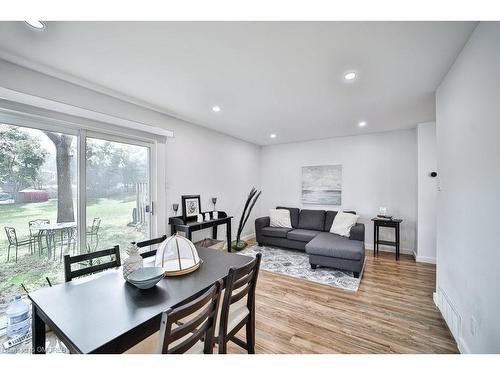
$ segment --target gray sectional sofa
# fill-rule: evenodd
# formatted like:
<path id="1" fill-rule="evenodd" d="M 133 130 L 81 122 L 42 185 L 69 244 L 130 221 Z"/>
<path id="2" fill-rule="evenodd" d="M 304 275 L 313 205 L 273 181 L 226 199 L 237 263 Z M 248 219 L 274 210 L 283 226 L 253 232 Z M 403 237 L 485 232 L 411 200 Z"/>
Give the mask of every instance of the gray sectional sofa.
<path id="1" fill-rule="evenodd" d="M 255 224 L 256 238 L 259 246 L 268 245 L 299 250 L 304 250 L 308 253 L 311 266 L 314 270 L 318 266 L 330 267 L 353 272 L 355 277 L 358 277 L 363 268 L 365 255 L 364 243 L 365 231 L 364 223 L 356 223 L 351 229 L 349 238 L 328 232 L 338 211 L 311 210 L 286 207 L 276 207 L 280 209 L 286 209 L 290 211 L 291 224 L 293 228 L 284 228 L 270 227 L 270 217 L 263 217 L 256 219 Z M 356 213 L 351 210 L 344 212 Z"/>

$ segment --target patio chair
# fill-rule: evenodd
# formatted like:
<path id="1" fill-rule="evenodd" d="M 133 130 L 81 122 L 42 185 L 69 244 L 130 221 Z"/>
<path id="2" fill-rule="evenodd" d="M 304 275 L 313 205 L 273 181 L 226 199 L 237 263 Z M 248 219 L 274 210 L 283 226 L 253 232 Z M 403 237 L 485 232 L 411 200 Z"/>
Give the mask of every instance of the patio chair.
<path id="1" fill-rule="evenodd" d="M 17 263 L 18 252 L 18 248 L 22 246 L 27 246 L 31 249 L 31 238 L 24 239 L 22 240 L 18 240 L 15 228 L 6 226 L 7 227 L 4 227 L 7 237 L 9 243 L 8 248 L 8 252 L 7 261 L 9 261 L 10 257 L 10 250 L 12 246 L 15 246 L 16 251 L 15 260 Z"/>
<path id="2" fill-rule="evenodd" d="M 39 256 L 43 253 L 43 248 L 42 239 L 45 238 L 46 243 L 48 247 L 47 240 L 47 231 L 43 230 L 38 230 L 37 227 L 41 224 L 50 224 L 50 220 L 46 219 L 37 219 L 28 222 L 31 243 L 31 247 L 32 253 L 36 250 L 38 244 L 38 250 Z"/>
<path id="3" fill-rule="evenodd" d="M 101 222 L 101 218 L 94 218 L 91 226 L 90 231 L 88 229 L 86 234 L 88 239 L 90 236 L 90 242 L 88 243 L 89 251 L 94 251 L 97 249 L 99 240 L 99 230 Z"/>

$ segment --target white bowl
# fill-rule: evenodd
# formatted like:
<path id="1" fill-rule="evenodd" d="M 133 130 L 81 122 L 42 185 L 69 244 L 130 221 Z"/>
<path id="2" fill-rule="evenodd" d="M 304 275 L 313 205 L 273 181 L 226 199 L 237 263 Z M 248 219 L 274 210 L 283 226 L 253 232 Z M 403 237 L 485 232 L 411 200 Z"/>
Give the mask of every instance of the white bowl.
<path id="1" fill-rule="evenodd" d="M 145 267 L 134 271 L 127 277 L 127 281 L 135 286 L 140 289 L 147 289 L 151 288 L 157 284 L 164 276 L 164 272 L 163 268 L 159 267 Z"/>

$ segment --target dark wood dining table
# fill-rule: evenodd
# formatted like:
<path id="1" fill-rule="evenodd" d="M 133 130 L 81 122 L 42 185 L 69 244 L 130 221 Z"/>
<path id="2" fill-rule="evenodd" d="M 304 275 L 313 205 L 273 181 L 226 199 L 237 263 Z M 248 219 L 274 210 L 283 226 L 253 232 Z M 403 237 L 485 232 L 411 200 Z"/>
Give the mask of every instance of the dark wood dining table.
<path id="1" fill-rule="evenodd" d="M 199 256 L 203 261 L 199 269 L 190 274 L 174 277 L 165 277 L 153 288 L 146 290 L 140 290 L 123 279 L 121 267 L 71 281 L 48 288 L 41 289 L 29 294 L 32 304 L 32 333 L 33 353 L 45 354 L 45 324 L 49 326 L 72 353 L 122 353 L 159 330 L 161 314 L 168 309 L 176 306 L 202 293 L 219 279 L 225 280 L 231 267 L 241 267 L 253 259 L 242 255 L 198 247 Z M 152 265 L 154 258 L 145 258 L 145 265 Z"/>

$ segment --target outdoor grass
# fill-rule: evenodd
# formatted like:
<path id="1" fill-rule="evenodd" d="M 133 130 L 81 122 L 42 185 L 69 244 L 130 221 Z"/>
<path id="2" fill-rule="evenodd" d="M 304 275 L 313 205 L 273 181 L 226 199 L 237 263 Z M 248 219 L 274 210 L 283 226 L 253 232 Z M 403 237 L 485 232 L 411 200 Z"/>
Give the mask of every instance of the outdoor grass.
<path id="1" fill-rule="evenodd" d="M 37 250 L 32 256 L 27 245 L 19 248 L 18 261 L 15 262 L 15 249 L 11 248 L 10 259 L 7 263 L 7 249 L 8 243 L 3 226 L 12 226 L 16 228 L 17 235 L 19 240 L 27 238 L 29 234 L 28 221 L 38 219 L 48 219 L 52 222 L 56 222 L 57 208 L 57 200 L 53 199 L 46 202 L 36 203 L 0 205 L 0 224 L 2 232 L 0 236 L 0 315 L 15 294 L 24 294 L 21 283 L 30 291 L 47 286 L 46 277 L 54 284 L 62 282 L 64 277 L 63 272 L 63 265 L 60 259 L 60 247 L 56 246 L 56 259 L 48 259 L 47 250 L 40 257 Z M 132 211 L 136 204 L 134 192 L 130 194 L 122 194 L 106 198 L 89 199 L 87 206 L 87 225 L 90 230 L 94 216 L 102 219 L 99 231 L 99 241 L 97 249 L 109 248 L 115 245 L 120 245 L 121 252 L 124 257 L 126 248 L 130 242 L 145 239 L 144 234 L 137 228 L 128 225 L 132 220 Z M 64 253 L 72 252 L 64 246 Z"/>

